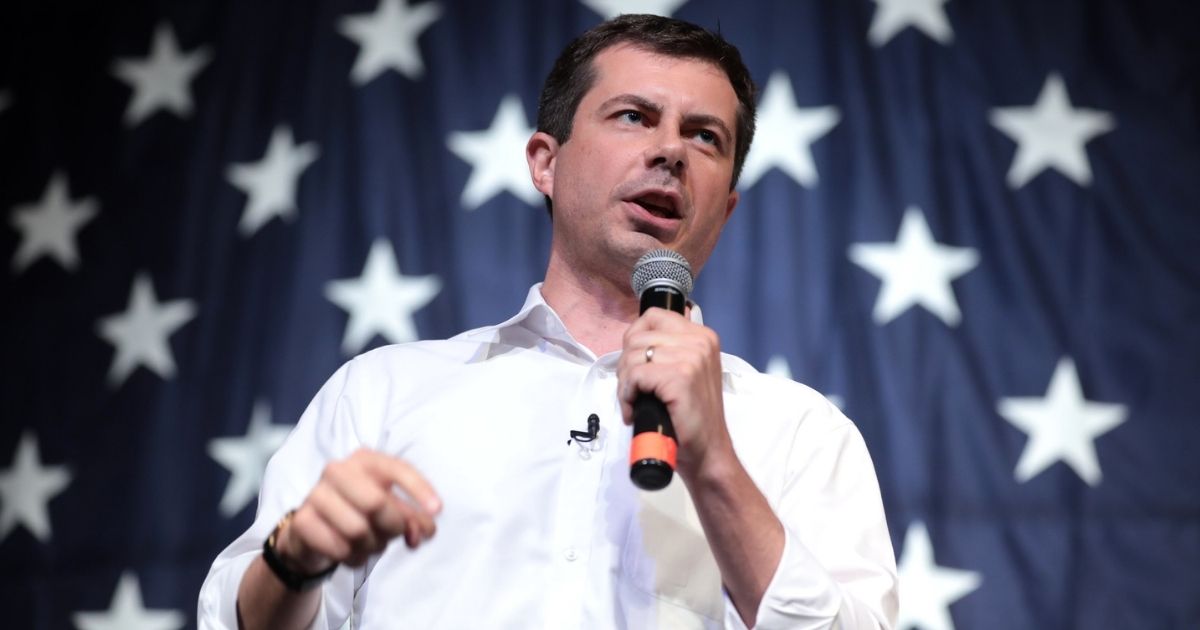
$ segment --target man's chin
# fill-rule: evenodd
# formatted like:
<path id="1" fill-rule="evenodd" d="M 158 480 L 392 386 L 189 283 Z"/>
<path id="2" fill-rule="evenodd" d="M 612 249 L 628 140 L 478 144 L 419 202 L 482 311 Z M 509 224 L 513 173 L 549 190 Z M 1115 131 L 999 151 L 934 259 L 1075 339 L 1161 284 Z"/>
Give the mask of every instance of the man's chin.
<path id="1" fill-rule="evenodd" d="M 620 250 L 620 258 L 628 260 L 630 271 L 639 258 L 647 252 L 656 249 L 672 249 L 671 241 L 662 239 L 656 234 L 643 231 L 634 231 L 622 242 Z"/>
<path id="2" fill-rule="evenodd" d="M 653 247 L 666 247 L 677 240 L 681 226 L 681 222 L 677 221 L 671 221 L 667 222 L 661 221 L 645 221 L 634 219 L 630 227 L 631 231 L 637 234 L 653 240 L 658 244 Z"/>

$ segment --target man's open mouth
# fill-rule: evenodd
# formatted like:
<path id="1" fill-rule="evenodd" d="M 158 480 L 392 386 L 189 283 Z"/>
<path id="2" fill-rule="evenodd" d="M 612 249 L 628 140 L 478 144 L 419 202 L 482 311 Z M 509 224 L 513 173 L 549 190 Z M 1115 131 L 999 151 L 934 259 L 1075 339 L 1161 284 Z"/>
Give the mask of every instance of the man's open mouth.
<path id="1" fill-rule="evenodd" d="M 656 217 L 670 219 L 676 219 L 680 218 L 680 214 L 677 210 L 675 200 L 668 196 L 654 193 L 639 196 L 631 200 L 633 202 L 644 208 L 648 212 Z"/>

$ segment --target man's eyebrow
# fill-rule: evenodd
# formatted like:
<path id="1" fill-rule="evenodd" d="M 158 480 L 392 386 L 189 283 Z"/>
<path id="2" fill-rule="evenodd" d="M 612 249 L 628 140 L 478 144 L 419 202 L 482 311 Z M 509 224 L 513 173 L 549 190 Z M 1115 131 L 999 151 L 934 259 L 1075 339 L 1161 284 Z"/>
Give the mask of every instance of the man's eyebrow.
<path id="1" fill-rule="evenodd" d="M 624 93 L 612 97 L 605 101 L 601 106 L 602 110 L 607 109 L 616 104 L 624 104 L 629 105 L 658 114 L 662 113 L 662 106 L 643 97 L 634 94 Z"/>
<path id="2" fill-rule="evenodd" d="M 726 147 L 732 142 L 733 134 L 726 124 L 719 118 L 715 116 L 704 114 L 690 114 L 685 117 L 685 122 L 691 125 L 700 126 L 715 127 L 723 137 Z"/>
<path id="3" fill-rule="evenodd" d="M 612 97 L 603 102 L 599 108 L 603 111 L 617 104 L 624 104 L 657 114 L 662 114 L 662 106 L 639 95 L 627 93 L 623 93 Z M 727 145 L 733 141 L 733 134 L 725 122 L 718 117 L 706 114 L 690 114 L 685 116 L 684 121 L 687 125 L 698 126 L 707 126 L 716 128 Z"/>

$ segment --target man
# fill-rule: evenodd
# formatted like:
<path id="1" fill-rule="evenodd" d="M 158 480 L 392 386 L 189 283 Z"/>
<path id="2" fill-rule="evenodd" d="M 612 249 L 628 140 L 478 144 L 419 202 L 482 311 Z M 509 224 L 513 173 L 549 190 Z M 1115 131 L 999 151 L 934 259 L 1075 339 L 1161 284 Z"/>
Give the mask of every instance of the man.
<path id="1" fill-rule="evenodd" d="M 758 373 L 736 357 L 720 354 L 717 334 L 702 325 L 694 305 L 686 317 L 656 308 L 640 316 L 629 273 L 643 252 L 664 247 L 680 252 L 697 271 L 705 263 L 737 201 L 734 183 L 753 134 L 753 86 L 736 50 L 718 36 L 684 22 L 651 16 L 625 16 L 596 27 L 568 46 L 552 70 L 540 100 L 538 130 L 528 142 L 526 155 L 534 185 L 548 197 L 554 232 L 545 282 L 532 288 L 523 310 L 507 322 L 439 341 L 385 347 L 349 361 L 324 386 L 267 469 L 255 524 L 218 557 L 200 594 L 200 627 L 335 628 L 353 614 L 355 627 L 608 628 L 691 627 L 887 628 L 897 610 L 894 560 L 872 464 L 855 426 L 812 389 Z M 667 405 L 679 439 L 678 478 L 662 492 L 638 492 L 627 476 L 631 405 L 638 392 L 654 393 Z M 600 418 L 600 437 L 591 443 L 563 443 L 592 413 Z"/>

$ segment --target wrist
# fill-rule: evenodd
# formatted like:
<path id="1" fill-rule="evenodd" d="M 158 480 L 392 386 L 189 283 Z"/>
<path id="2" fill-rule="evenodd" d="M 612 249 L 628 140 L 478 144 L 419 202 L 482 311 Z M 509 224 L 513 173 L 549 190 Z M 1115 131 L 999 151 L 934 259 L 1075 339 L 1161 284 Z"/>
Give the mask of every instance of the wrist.
<path id="1" fill-rule="evenodd" d="M 690 490 L 697 491 L 705 491 L 716 490 L 728 485 L 739 474 L 745 474 L 745 470 L 733 449 L 731 443 L 725 440 L 707 448 L 700 456 L 689 462 L 680 461 L 680 473 L 688 484 Z"/>
<path id="2" fill-rule="evenodd" d="M 336 563 L 323 556 L 306 551 L 304 545 L 296 536 L 290 521 L 293 515 L 288 514 L 280 522 L 283 526 L 276 526 L 274 548 L 276 555 L 284 564 L 289 569 L 299 573 L 314 574 L 323 572 Z"/>
<path id="3" fill-rule="evenodd" d="M 284 515 L 264 542 L 262 553 L 264 561 L 273 574 L 291 591 L 300 592 L 319 586 L 336 568 L 337 564 L 311 557 L 306 561 L 302 560 L 303 554 L 297 554 L 289 551 L 295 548 L 295 543 L 291 536 L 291 523 L 295 510 Z"/>

